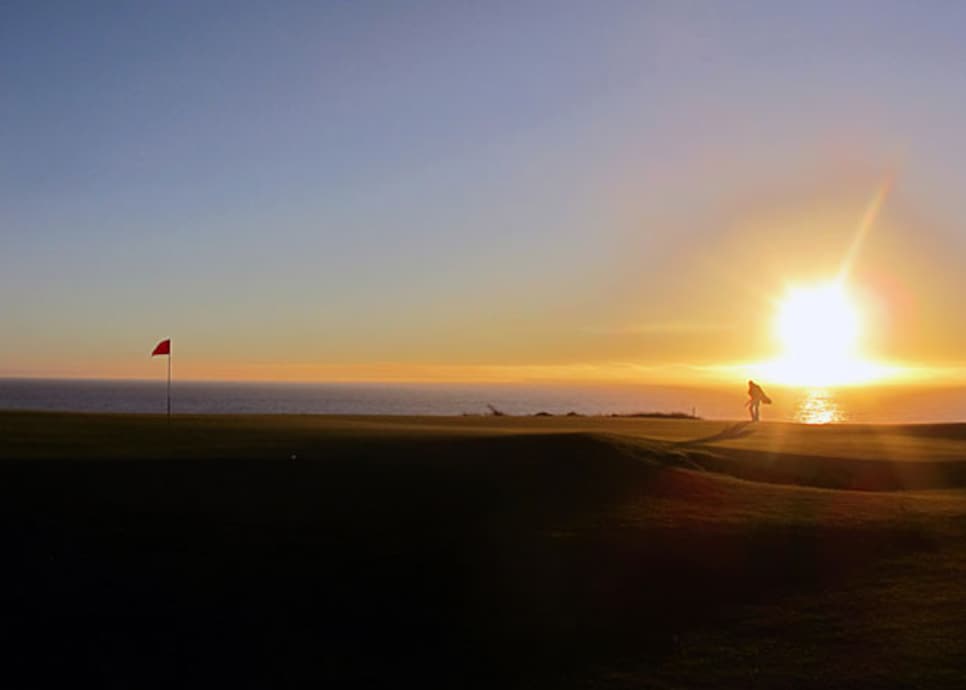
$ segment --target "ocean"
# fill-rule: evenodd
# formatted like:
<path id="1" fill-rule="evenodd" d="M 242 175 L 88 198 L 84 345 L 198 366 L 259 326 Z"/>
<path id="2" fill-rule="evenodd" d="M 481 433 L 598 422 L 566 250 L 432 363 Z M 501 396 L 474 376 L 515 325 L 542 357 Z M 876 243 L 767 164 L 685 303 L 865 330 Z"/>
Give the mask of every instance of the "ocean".
<path id="1" fill-rule="evenodd" d="M 469 384 L 367 384 L 176 382 L 172 386 L 172 411 L 177 414 L 356 414 L 435 415 L 489 414 L 491 406 L 507 414 L 624 414 L 662 412 L 682 412 L 710 419 L 738 419 L 746 417 L 744 382 L 731 387 L 690 387 L 635 385 Z M 901 423 L 966 421 L 966 388 L 927 388 L 907 386 L 825 389 L 765 387 L 775 404 L 762 407 L 762 419 L 811 423 Z M 0 379 L 0 409 L 124 413 L 163 413 L 165 409 L 165 385 L 163 381 Z"/>

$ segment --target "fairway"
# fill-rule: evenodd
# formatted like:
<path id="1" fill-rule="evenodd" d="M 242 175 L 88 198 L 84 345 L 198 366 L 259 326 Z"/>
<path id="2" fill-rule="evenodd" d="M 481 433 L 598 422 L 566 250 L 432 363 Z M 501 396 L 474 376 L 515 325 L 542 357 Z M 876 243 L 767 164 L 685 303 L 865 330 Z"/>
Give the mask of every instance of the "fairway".
<path id="1" fill-rule="evenodd" d="M 75 457 L 80 454 L 144 457 L 153 453 L 150 445 L 142 442 L 167 443 L 174 451 L 199 457 L 244 456 L 252 453 L 251 443 L 259 440 L 268 447 L 284 448 L 285 441 L 323 445 L 337 439 L 457 438 L 490 435 L 557 434 L 575 433 L 615 435 L 628 438 L 676 443 L 697 442 L 705 446 L 775 452 L 788 452 L 838 458 L 915 461 L 965 459 L 966 424 L 874 425 L 807 425 L 783 423 L 749 424 L 723 421 L 599 416 L 467 416 L 447 417 L 316 415 L 176 415 L 170 424 L 162 415 L 137 415 L 17 412 L 0 412 L 1 450 L 5 456 L 40 457 Z"/>
<path id="2" fill-rule="evenodd" d="M 83 665 L 86 677 L 138 679 L 141 687 L 231 685 L 262 688 L 288 678 L 353 685 L 394 684 L 401 675 L 466 687 L 716 687 L 781 686 L 791 677 L 796 687 L 881 687 L 898 682 L 958 688 L 966 644 L 959 613 L 966 604 L 966 491 L 960 489 L 964 427 L 827 427 L 622 418 L 202 417 L 164 417 L 5 413 L 0 414 L 0 532 L 10 556 L 2 574 L 5 641 L 16 677 L 64 680 Z M 886 478 L 930 486 L 930 490 L 875 490 Z M 860 491 L 821 485 L 858 483 Z M 877 456 L 871 442 L 891 450 Z M 740 479 L 756 472 L 766 481 Z"/>

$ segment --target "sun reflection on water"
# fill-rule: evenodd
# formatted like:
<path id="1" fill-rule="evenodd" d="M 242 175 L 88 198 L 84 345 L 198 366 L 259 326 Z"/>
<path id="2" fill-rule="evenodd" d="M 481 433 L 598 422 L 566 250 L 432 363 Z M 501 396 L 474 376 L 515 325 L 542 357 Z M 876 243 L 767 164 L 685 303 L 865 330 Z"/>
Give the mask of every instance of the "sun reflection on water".
<path id="1" fill-rule="evenodd" d="M 846 421 L 846 416 L 830 391 L 826 389 L 814 388 L 807 391 L 798 406 L 795 416 L 796 421 L 806 424 L 826 424 Z"/>

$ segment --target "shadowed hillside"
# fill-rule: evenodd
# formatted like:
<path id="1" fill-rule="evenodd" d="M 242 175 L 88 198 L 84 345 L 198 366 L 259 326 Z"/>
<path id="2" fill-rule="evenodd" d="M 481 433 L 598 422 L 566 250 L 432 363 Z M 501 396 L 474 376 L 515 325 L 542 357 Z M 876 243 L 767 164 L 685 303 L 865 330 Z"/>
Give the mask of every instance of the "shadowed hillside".
<path id="1" fill-rule="evenodd" d="M 954 459 L 913 461 L 913 447 L 925 457 L 950 457 L 960 429 L 883 429 L 909 457 L 905 460 L 780 454 L 769 449 L 782 425 L 730 430 L 720 423 L 662 420 L 491 420 L 277 417 L 164 419 L 140 417 L 0 413 L 0 535 L 9 555 L 0 586 L 11 672 L 27 685 L 79 677 L 110 686 L 279 686 L 329 680 L 344 685 L 388 684 L 416 676 L 428 685 L 594 687 L 747 687 L 750 682 L 823 688 L 833 681 L 870 688 L 895 679 L 927 679 L 931 687 L 954 687 L 963 668 L 959 611 L 966 600 L 966 497 L 958 491 L 834 491 L 777 481 L 884 488 L 886 476 L 894 483 L 960 482 Z M 809 443 L 814 451 L 845 448 L 845 430 L 787 428 L 781 435 L 785 445 Z M 743 481 L 721 472 L 766 478 L 769 483 Z M 903 653 L 882 656 L 882 649 L 901 643 Z"/>

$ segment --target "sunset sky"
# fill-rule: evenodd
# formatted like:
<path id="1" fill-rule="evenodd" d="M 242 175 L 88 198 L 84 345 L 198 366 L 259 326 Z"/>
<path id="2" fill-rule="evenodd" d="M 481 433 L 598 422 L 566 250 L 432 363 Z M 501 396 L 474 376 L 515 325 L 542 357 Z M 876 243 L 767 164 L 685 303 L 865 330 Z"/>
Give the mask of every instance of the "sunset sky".
<path id="1" fill-rule="evenodd" d="M 791 289 L 835 280 L 873 203 L 876 210 L 846 278 L 861 321 L 857 345 L 863 357 L 962 382 L 966 335 L 962 301 L 966 291 L 966 4 L 949 2 L 422 2 L 341 2 L 209 3 L 11 2 L 0 6 L 0 376 L 156 377 L 162 364 L 147 357 L 157 340 L 171 336 L 180 378 L 262 380 L 624 380 L 690 382 L 781 355 L 778 305 Z"/>

